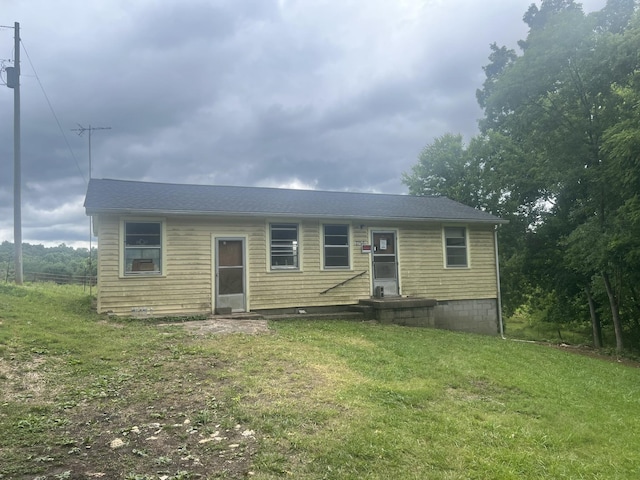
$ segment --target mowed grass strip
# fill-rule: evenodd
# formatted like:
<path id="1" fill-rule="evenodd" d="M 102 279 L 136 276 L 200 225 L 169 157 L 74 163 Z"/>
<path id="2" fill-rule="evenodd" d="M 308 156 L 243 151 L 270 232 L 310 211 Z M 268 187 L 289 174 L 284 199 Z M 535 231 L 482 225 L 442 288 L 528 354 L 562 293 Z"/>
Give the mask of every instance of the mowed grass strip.
<path id="1" fill-rule="evenodd" d="M 189 335 L 179 325 L 163 327 L 137 321 L 114 321 L 92 313 L 86 293 L 77 288 L 35 285 L 22 287 L 0 285 L 0 478 L 85 478 L 102 473 L 108 478 L 258 478 L 335 479 L 640 478 L 640 369 L 537 345 L 475 335 L 361 322 L 292 320 L 273 322 L 271 335 Z M 109 445 L 115 437 L 125 444 L 116 450 Z"/>

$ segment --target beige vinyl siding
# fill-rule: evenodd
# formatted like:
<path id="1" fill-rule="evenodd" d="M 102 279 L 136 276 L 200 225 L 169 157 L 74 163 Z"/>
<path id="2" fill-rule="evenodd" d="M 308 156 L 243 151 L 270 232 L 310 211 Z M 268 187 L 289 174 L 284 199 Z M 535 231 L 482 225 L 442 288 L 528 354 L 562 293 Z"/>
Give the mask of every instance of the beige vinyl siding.
<path id="1" fill-rule="evenodd" d="M 251 256 L 251 274 L 250 278 L 251 300 L 251 308 L 257 310 L 275 308 L 288 308 L 298 306 L 326 306 L 358 303 L 358 299 L 370 297 L 369 255 L 360 253 L 360 247 L 355 246 L 356 241 L 366 241 L 367 235 L 366 229 L 359 229 L 359 226 L 352 225 L 350 242 L 352 263 L 352 269 L 322 270 L 322 225 L 326 223 L 346 223 L 329 219 L 323 220 L 278 219 L 275 221 L 267 221 L 264 227 L 265 235 L 268 235 L 270 223 L 294 223 L 299 226 L 300 256 L 300 270 L 271 270 L 268 263 L 269 238 L 265 237 L 262 248 L 263 256 Z M 351 278 L 365 270 L 365 274 L 323 294 L 322 292 Z"/>
<path id="2" fill-rule="evenodd" d="M 184 275 L 185 267 L 178 263 L 186 261 L 180 253 L 166 259 L 162 267 L 163 275 L 141 275 L 122 277 L 121 257 L 122 239 L 120 235 L 120 219 L 116 217 L 102 217 L 100 221 L 99 242 L 99 311 L 115 313 L 121 315 L 136 315 L 138 310 L 142 309 L 155 315 L 168 315 L 173 313 L 178 305 L 186 314 L 198 312 L 208 300 L 200 298 L 206 291 L 206 282 L 203 288 L 199 281 L 198 268 L 195 275 L 189 276 Z M 170 222 L 165 222 L 165 242 L 162 246 L 163 250 L 171 248 L 175 241 L 171 236 L 172 227 Z M 192 262 L 188 258 L 187 265 Z M 148 220 L 155 220 L 152 216 Z"/>
<path id="3" fill-rule="evenodd" d="M 286 223 L 299 224 L 301 271 L 270 270 L 268 224 L 265 220 L 237 219 L 214 219 L 194 217 L 170 217 L 165 219 L 166 241 L 164 248 L 165 263 L 162 276 L 148 275 L 125 277 L 120 276 L 120 217 L 102 216 L 99 223 L 99 275 L 98 306 L 99 312 L 110 312 L 120 315 L 135 315 L 139 309 L 146 309 L 154 315 L 194 314 L 211 312 L 215 307 L 213 278 L 214 262 L 212 237 L 246 237 L 246 248 L 248 293 L 247 308 L 255 309 L 284 308 L 294 306 L 317 306 L 356 303 L 358 299 L 370 296 L 368 256 L 360 253 L 360 247 L 353 246 L 356 240 L 366 241 L 366 230 L 352 229 L 351 250 L 353 268 L 348 270 L 321 271 L 321 225 L 326 222 L 287 219 Z M 364 271 L 364 275 L 324 294 L 320 293 Z"/>
<path id="4" fill-rule="evenodd" d="M 406 225 L 400 229 L 399 240 L 401 287 L 403 295 L 418 296 L 444 300 L 484 299 L 497 297 L 494 245 L 494 231 L 492 225 L 483 226 L 465 225 L 468 231 L 469 267 L 463 268 L 446 268 L 444 259 L 443 224 L 433 224 L 428 226 Z"/>
<path id="5" fill-rule="evenodd" d="M 169 217 L 134 217 L 152 220 L 164 220 L 165 232 L 163 275 L 121 276 L 121 243 L 120 230 L 121 216 L 100 216 L 97 222 L 99 243 L 98 262 L 98 311 L 123 315 L 137 315 L 136 309 L 146 309 L 155 316 L 211 313 L 215 308 L 213 275 L 215 260 L 212 239 L 219 237 L 240 237 L 245 239 L 246 254 L 247 308 L 252 310 L 353 304 L 371 295 L 370 254 L 361 253 L 361 243 L 370 244 L 370 232 L 374 230 L 397 230 L 400 291 L 402 295 L 420 296 L 443 300 L 496 298 L 496 282 L 493 240 L 493 226 L 468 226 L 470 268 L 448 269 L 444 267 L 442 224 L 380 222 L 374 225 L 361 221 L 346 222 L 334 219 L 258 218 Z M 269 223 L 294 223 L 299 226 L 300 270 L 270 270 Z M 350 269 L 323 269 L 323 224 L 349 224 Z M 349 280 L 364 271 L 362 276 Z"/>
<path id="6" fill-rule="evenodd" d="M 103 216 L 93 222 L 97 227 L 98 245 L 97 268 L 97 279 L 98 285 L 96 297 L 97 297 L 97 310 L 100 314 L 109 310 L 103 306 L 104 302 L 103 297 L 107 300 L 106 304 L 109 305 L 109 298 L 105 296 L 105 292 L 103 286 L 108 283 L 108 279 L 115 275 L 117 279 L 119 264 L 118 248 L 119 242 L 119 234 L 117 224 L 118 218 Z M 113 228 L 114 222 L 116 226 Z"/>
<path id="7" fill-rule="evenodd" d="M 207 313 L 212 311 L 213 283 L 212 234 L 218 236 L 247 236 L 249 246 L 254 242 L 253 237 L 263 238 L 261 227 L 249 220 L 241 221 L 228 220 L 223 223 L 200 217 L 170 217 L 165 219 L 166 242 L 163 246 L 165 262 L 162 275 L 142 275 L 126 277 L 120 276 L 120 219 L 116 217 L 101 217 L 99 233 L 99 270 L 98 307 L 100 312 L 112 312 L 119 315 L 129 315 L 136 314 L 135 309 L 151 309 L 153 315 L 180 315 Z"/>

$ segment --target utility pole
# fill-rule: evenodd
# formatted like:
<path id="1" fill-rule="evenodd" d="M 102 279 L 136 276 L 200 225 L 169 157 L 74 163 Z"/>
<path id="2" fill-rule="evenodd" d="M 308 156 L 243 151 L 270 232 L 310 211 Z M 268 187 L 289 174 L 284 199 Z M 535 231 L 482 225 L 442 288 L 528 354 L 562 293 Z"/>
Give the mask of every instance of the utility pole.
<path id="1" fill-rule="evenodd" d="M 90 125 L 86 128 L 79 124 L 78 125 L 79 129 L 70 129 L 73 131 L 78 132 L 79 137 L 83 135 L 85 131 L 88 131 L 88 145 L 89 153 L 88 157 L 89 161 L 89 181 L 92 177 L 92 150 L 91 141 L 92 131 L 97 130 L 110 130 L 112 127 L 93 127 Z M 91 276 L 92 266 L 92 239 L 93 235 L 92 228 L 92 219 L 90 216 L 89 221 L 89 289 L 90 297 L 92 294 L 92 280 Z"/>
<path id="2" fill-rule="evenodd" d="M 20 28 L 19 22 L 14 22 L 14 66 L 6 69 L 7 73 L 7 87 L 14 89 L 14 239 L 15 281 L 16 285 L 23 285 L 23 279 L 22 230 L 21 221 L 21 169 L 20 116 Z"/>

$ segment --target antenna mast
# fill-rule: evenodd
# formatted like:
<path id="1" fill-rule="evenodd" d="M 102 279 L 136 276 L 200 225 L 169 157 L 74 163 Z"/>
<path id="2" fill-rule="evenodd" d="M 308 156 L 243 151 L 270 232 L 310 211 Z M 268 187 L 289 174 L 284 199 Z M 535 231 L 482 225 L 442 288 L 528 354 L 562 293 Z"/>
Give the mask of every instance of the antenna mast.
<path id="1" fill-rule="evenodd" d="M 97 130 L 110 130 L 112 127 L 93 127 L 90 125 L 86 128 L 79 124 L 78 125 L 79 128 L 75 129 L 70 129 L 72 131 L 78 132 L 78 135 L 81 136 L 87 131 L 89 132 L 88 135 L 89 169 L 89 179 L 93 178 L 92 177 L 92 158 L 91 154 L 92 150 L 91 143 L 92 131 Z"/>
<path id="2" fill-rule="evenodd" d="M 91 142 L 92 132 L 95 130 L 110 130 L 112 127 L 93 127 L 90 125 L 86 128 L 79 124 L 78 125 L 79 128 L 70 130 L 77 132 L 79 136 L 83 136 L 84 132 L 88 131 L 88 138 L 89 180 L 91 180 L 92 176 L 92 149 Z M 93 235 L 92 228 L 92 216 L 89 219 L 89 289 L 90 297 L 92 294 L 92 239 Z"/>

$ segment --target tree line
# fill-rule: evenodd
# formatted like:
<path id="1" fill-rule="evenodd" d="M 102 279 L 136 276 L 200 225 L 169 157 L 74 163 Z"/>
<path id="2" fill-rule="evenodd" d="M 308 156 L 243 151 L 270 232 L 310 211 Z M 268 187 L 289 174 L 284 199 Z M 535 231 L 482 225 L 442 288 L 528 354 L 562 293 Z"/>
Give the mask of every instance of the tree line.
<path id="1" fill-rule="evenodd" d="M 448 132 L 425 147 L 417 163 L 402 178 L 412 195 L 444 195 L 510 220 L 499 230 L 504 303 L 507 316 L 523 305 L 543 312 L 548 321 L 563 322 L 580 319 L 591 324 L 594 346 L 602 347 L 602 324 L 614 329 L 616 349 L 640 349 L 640 15 L 636 0 L 608 0 L 604 8 L 586 15 L 574 0 L 543 0 L 539 6 L 532 4 L 522 18 L 529 28 L 526 38 L 518 42 L 518 51 L 494 44 L 490 45 L 489 63 L 484 68 L 486 78 L 476 97 L 483 111 L 478 134 L 466 143 L 461 135 Z"/>
<path id="2" fill-rule="evenodd" d="M 44 274 L 38 278 L 56 278 L 61 279 L 65 277 L 78 278 L 97 275 L 96 259 L 97 258 L 96 249 L 92 249 L 92 259 L 89 258 L 89 250 L 85 248 L 74 248 L 63 244 L 52 247 L 46 247 L 42 245 L 33 245 L 23 242 L 23 270 L 25 274 L 25 280 L 30 280 L 36 274 Z M 0 272 L 2 280 L 6 281 L 14 276 L 14 244 L 4 241 L 0 246 Z"/>

